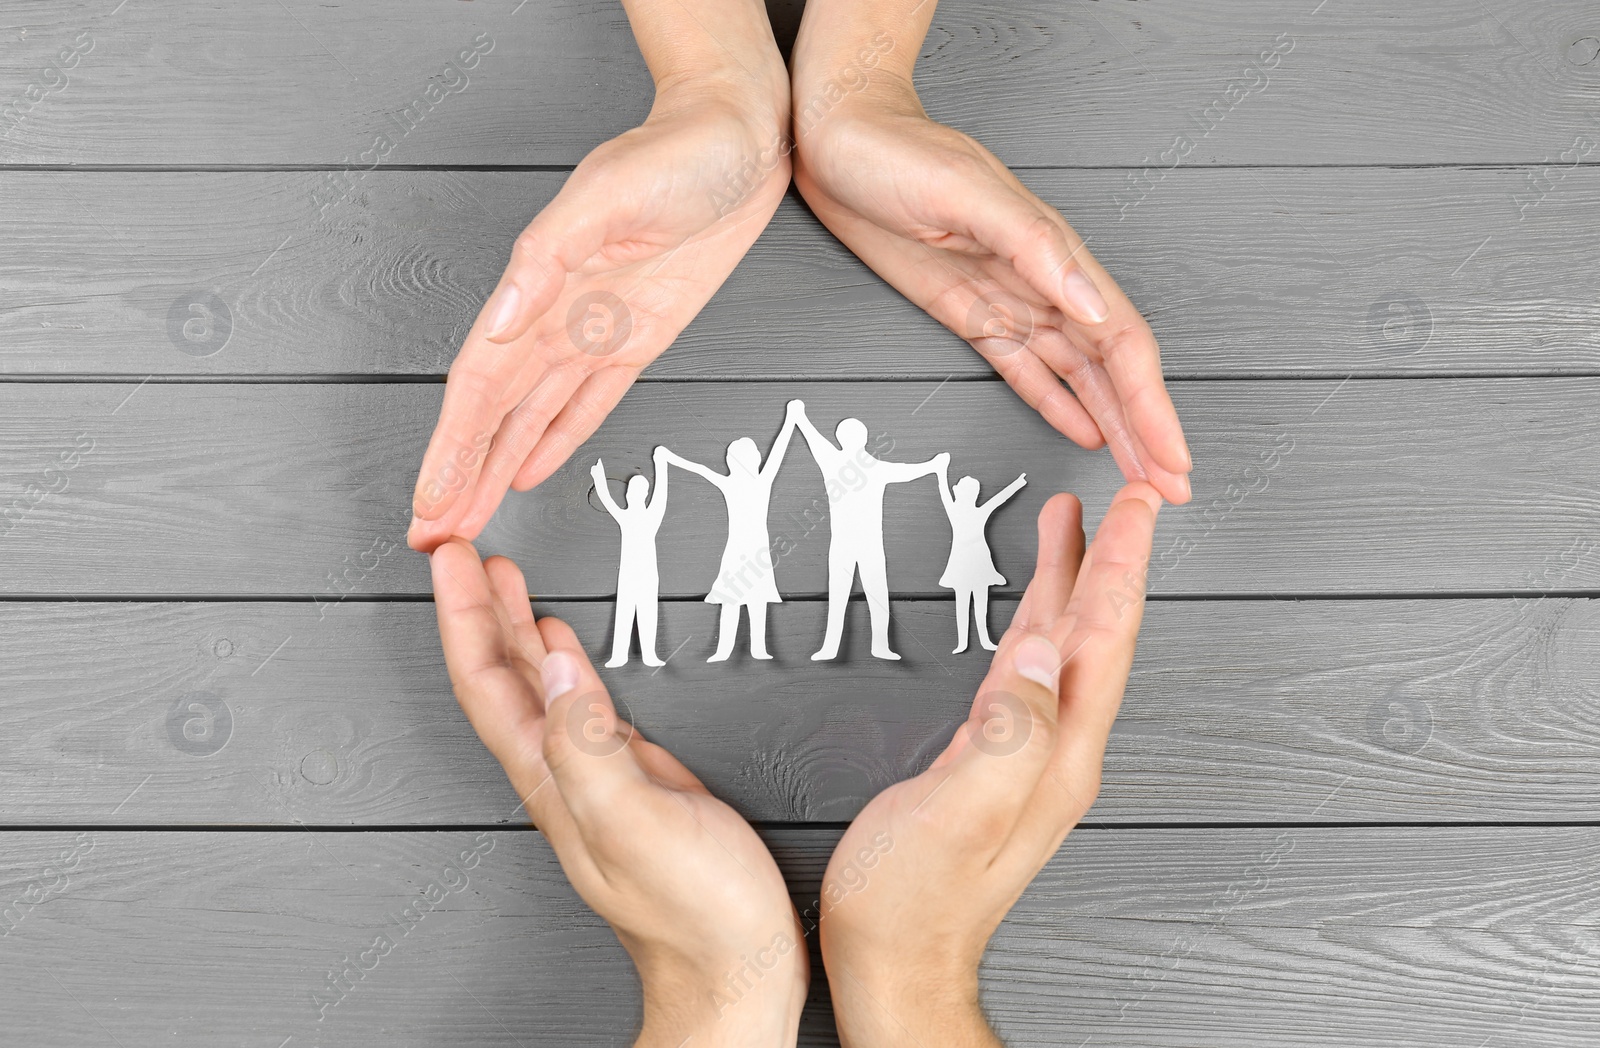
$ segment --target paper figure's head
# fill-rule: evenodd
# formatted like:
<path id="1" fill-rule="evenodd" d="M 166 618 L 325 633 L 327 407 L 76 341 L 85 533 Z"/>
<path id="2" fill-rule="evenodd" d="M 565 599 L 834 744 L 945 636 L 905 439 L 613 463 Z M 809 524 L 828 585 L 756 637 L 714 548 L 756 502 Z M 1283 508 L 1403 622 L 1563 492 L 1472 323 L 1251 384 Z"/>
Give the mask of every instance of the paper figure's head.
<path id="1" fill-rule="evenodd" d="M 836 428 L 835 435 L 843 451 L 856 451 L 864 448 L 869 434 L 866 425 L 857 418 L 844 418 Z"/>
<path id="2" fill-rule="evenodd" d="M 626 506 L 631 509 L 645 504 L 648 494 L 649 483 L 643 475 L 634 475 L 628 482 L 626 488 Z"/>
<path id="3" fill-rule="evenodd" d="M 760 451 L 752 438 L 744 437 L 736 440 L 728 446 L 726 459 L 730 472 L 742 475 L 749 475 L 758 472 L 760 467 Z"/>
<path id="4" fill-rule="evenodd" d="M 971 476 L 964 476 L 953 487 L 953 494 L 957 500 L 969 504 L 975 504 L 980 490 L 979 482 Z"/>

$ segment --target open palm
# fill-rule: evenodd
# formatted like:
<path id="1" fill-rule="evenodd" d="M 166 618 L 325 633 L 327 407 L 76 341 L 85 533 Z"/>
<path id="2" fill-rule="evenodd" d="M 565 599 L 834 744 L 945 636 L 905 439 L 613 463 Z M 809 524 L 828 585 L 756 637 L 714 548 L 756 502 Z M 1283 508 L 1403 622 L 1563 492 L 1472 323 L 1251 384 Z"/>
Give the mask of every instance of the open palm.
<path id="1" fill-rule="evenodd" d="M 914 99 L 899 107 L 874 102 L 829 113 L 815 126 L 802 129 L 795 167 L 795 182 L 815 214 L 839 239 L 891 285 L 973 346 L 1013 388 L 1056 429 L 1085 447 L 1107 445 L 1128 480 L 1148 480 L 1171 503 L 1188 501 L 1190 458 L 1177 415 L 1164 386 L 1156 342 L 1148 324 L 1057 211 L 1036 197 L 993 154 L 967 135 L 928 119 Z"/>
<path id="2" fill-rule="evenodd" d="M 785 1025 L 798 1012 L 805 994 L 807 963 L 798 920 L 779 869 L 755 831 L 666 750 L 647 741 L 622 718 L 571 628 L 557 619 L 534 619 L 524 575 L 505 557 L 481 563 L 473 546 L 458 538 L 442 543 L 431 556 L 436 608 L 447 667 L 459 702 L 478 735 L 501 764 L 532 820 L 548 840 L 576 891 L 614 929 L 647 986 L 646 1027 L 652 1026 L 652 1002 L 665 992 L 674 1024 L 704 1019 L 736 1042 L 747 1026 Z M 723 979 L 755 956 L 762 976 L 752 993 L 734 995 Z M 695 1043 L 718 1044 L 717 1038 L 699 1037 Z M 776 1037 L 746 1043 L 781 1043 Z M 679 1044 L 682 1033 L 662 1043 Z"/>
<path id="3" fill-rule="evenodd" d="M 450 369 L 441 416 L 424 458 L 414 497 L 410 543 L 429 551 L 452 535 L 475 538 L 510 487 L 527 490 L 545 478 L 590 436 L 646 365 L 668 346 L 714 294 L 771 218 L 789 180 L 788 150 L 771 117 L 765 120 L 720 101 L 657 108 L 643 125 L 599 146 L 579 164 L 561 191 L 516 240 L 510 263 Z"/>

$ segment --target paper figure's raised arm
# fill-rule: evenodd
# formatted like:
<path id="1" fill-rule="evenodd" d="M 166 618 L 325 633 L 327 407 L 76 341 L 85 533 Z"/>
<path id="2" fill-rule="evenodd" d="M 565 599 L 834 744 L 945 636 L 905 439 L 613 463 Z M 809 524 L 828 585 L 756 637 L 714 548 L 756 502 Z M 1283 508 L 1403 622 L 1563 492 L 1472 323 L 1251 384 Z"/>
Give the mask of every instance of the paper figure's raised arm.
<path id="1" fill-rule="evenodd" d="M 657 446 L 653 455 L 655 470 L 655 478 L 653 490 L 647 503 L 647 508 L 653 520 L 658 524 L 663 517 L 665 512 L 670 471 L 667 467 L 667 456 L 671 453 L 663 446 Z"/>
<path id="2" fill-rule="evenodd" d="M 806 415 L 803 401 L 793 400 L 788 403 L 789 418 L 793 420 L 806 440 L 814 456 L 820 463 L 825 455 L 837 455 L 840 449 L 820 433 Z"/>
<path id="3" fill-rule="evenodd" d="M 1026 474 L 1024 473 L 999 492 L 980 507 L 986 517 L 1009 499 L 1026 484 Z"/>
<path id="4" fill-rule="evenodd" d="M 759 472 L 761 479 L 768 479 L 775 475 L 781 465 L 794 432 L 803 416 L 803 403 L 799 401 L 790 401 L 784 424 Z"/>
<path id="5" fill-rule="evenodd" d="M 901 482 L 913 480 L 931 474 L 940 474 L 947 470 L 950 456 L 948 452 L 940 454 L 929 460 L 919 463 L 901 463 L 879 460 L 870 468 L 875 471 L 881 469 L 886 470 L 888 482 Z"/>
<path id="6" fill-rule="evenodd" d="M 603 460 L 598 460 L 591 468 L 591 475 L 595 483 L 595 489 L 602 503 L 611 515 L 620 521 L 624 512 L 613 499 L 609 490 L 609 481 L 604 471 Z"/>
<path id="7" fill-rule="evenodd" d="M 657 448 L 658 461 L 677 466 L 697 474 L 722 489 L 728 478 L 701 464 L 684 458 L 664 447 Z"/>
<path id="8" fill-rule="evenodd" d="M 942 501 L 948 511 L 956 503 L 948 481 L 948 459 L 944 466 L 939 469 L 936 474 L 938 481 Z"/>

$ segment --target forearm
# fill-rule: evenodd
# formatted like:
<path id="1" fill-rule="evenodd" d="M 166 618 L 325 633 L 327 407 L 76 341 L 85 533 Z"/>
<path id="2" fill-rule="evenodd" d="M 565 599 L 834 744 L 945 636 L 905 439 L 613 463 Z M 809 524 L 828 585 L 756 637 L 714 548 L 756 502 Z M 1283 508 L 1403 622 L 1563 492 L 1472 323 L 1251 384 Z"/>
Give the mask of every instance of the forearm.
<path id="1" fill-rule="evenodd" d="M 787 72 L 775 42 L 764 4 L 759 0 L 622 0 L 634 35 L 655 83 L 659 99 L 663 95 L 692 94 L 708 89 L 721 93 L 731 91 L 748 101 L 760 102 L 786 123 L 789 93 Z"/>
<path id="2" fill-rule="evenodd" d="M 793 55 L 793 97 L 796 139 L 800 139 L 849 98 L 866 98 L 871 104 L 910 108 L 920 112 L 913 85 L 913 70 L 936 7 L 935 0 L 808 0 Z"/>

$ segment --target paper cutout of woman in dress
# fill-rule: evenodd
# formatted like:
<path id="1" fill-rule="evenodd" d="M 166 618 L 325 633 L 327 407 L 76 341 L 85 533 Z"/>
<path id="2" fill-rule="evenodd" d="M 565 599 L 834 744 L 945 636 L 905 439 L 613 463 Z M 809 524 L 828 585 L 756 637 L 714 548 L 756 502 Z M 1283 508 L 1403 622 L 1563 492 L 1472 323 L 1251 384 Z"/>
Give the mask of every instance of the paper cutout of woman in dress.
<path id="1" fill-rule="evenodd" d="M 766 648 L 767 604 L 782 602 L 777 588 L 768 527 L 769 504 L 772 488 L 796 425 L 796 411 L 792 405 L 764 465 L 756 443 L 746 436 L 729 444 L 726 457 L 729 472 L 725 475 L 662 448 L 658 450 L 663 462 L 694 472 L 717 487 L 725 500 L 728 519 L 728 536 L 717 579 L 704 601 L 721 605 L 718 646 L 706 662 L 720 662 L 729 659 L 735 646 L 741 607 L 748 610 L 750 625 L 750 657 L 763 660 L 772 659 Z"/>
<path id="2" fill-rule="evenodd" d="M 614 668 L 627 663 L 634 629 L 637 624 L 642 662 L 656 668 L 665 664 L 656 654 L 656 635 L 659 591 L 659 573 L 656 544 L 657 534 L 664 515 L 668 492 L 668 474 L 663 457 L 666 449 L 658 447 L 655 452 L 655 488 L 652 496 L 649 483 L 643 475 L 632 476 L 626 485 L 625 507 L 618 506 L 611 496 L 602 460 L 596 462 L 591 471 L 597 496 L 621 529 L 621 552 L 619 561 L 612 655 L 605 665 Z"/>
<path id="3" fill-rule="evenodd" d="M 988 590 L 991 585 L 1004 585 L 1006 580 L 995 568 L 985 533 L 987 523 L 993 512 L 1026 484 L 1025 472 L 982 506 L 977 504 L 980 483 L 971 476 L 962 477 L 951 491 L 945 470 L 938 473 L 942 501 L 952 528 L 952 548 L 945 570 L 938 583 L 955 591 L 957 644 L 952 653 L 962 653 L 968 647 L 968 611 L 970 606 L 975 621 L 980 644 L 988 650 L 997 650 L 987 631 Z"/>

